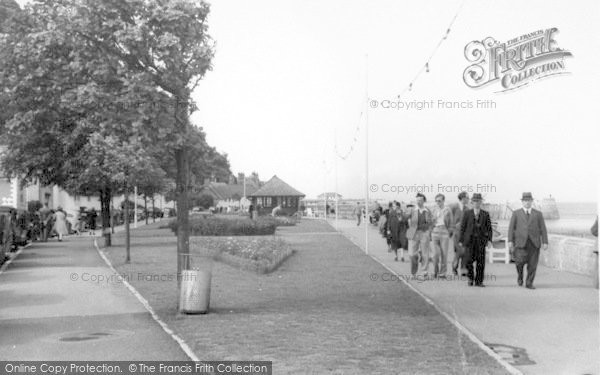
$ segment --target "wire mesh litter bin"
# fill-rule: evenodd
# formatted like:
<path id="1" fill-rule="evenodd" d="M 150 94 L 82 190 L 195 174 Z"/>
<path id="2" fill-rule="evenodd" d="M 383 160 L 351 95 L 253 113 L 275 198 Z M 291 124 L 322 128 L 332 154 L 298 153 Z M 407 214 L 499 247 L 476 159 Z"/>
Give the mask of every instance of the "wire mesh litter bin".
<path id="1" fill-rule="evenodd" d="M 181 278 L 179 302 L 179 311 L 188 314 L 204 314 L 208 312 L 210 300 L 211 280 L 212 274 L 213 260 L 212 256 L 192 254 L 180 254 L 182 269 L 180 277 Z"/>

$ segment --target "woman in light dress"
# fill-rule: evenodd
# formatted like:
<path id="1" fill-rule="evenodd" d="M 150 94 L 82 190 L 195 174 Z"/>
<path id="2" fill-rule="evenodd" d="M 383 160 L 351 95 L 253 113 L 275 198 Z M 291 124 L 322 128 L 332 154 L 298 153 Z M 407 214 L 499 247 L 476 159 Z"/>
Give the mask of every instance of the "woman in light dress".
<path id="1" fill-rule="evenodd" d="M 62 241 L 63 236 L 69 233 L 68 232 L 68 231 L 66 223 L 66 215 L 62 208 L 62 207 L 59 206 L 57 210 L 54 214 L 54 226 L 53 230 L 57 233 L 59 242 L 60 241 Z"/>

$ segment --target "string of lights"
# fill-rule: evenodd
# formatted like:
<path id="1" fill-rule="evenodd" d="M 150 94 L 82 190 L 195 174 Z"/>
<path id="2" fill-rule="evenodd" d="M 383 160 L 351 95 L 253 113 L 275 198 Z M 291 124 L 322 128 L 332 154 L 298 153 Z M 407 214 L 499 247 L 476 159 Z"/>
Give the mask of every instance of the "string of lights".
<path id="1" fill-rule="evenodd" d="M 335 148 L 335 152 L 337 156 L 338 157 L 343 160 L 347 160 L 347 159 L 353 151 L 355 146 L 358 141 L 360 132 L 360 123 L 362 118 L 363 112 L 361 112 L 358 121 L 352 143 L 345 154 L 340 154 L 337 148 L 337 143 L 336 141 Z"/>
<path id="2" fill-rule="evenodd" d="M 423 72 L 428 73 L 430 72 L 430 64 L 440 47 L 447 39 L 458 16 L 461 11 L 466 0 L 463 0 L 460 5 L 449 24 L 445 32 L 429 56 L 424 64 L 406 87 L 401 92 L 398 96 L 399 99 L 407 92 L 412 90 L 416 81 L 417 81 Z M 358 124 L 356 127 L 355 134 L 352 142 L 348 149 L 344 154 L 340 154 L 336 141 L 335 150 L 336 156 L 343 160 L 347 160 L 354 150 L 359 138 L 360 130 L 360 123 L 362 119 L 363 113 L 361 112 L 359 117 Z"/>
<path id="3" fill-rule="evenodd" d="M 416 82 L 423 72 L 428 73 L 430 72 L 430 64 L 443 42 L 446 41 L 459 14 L 461 11 L 466 0 L 463 0 L 448 26 L 444 34 L 435 47 L 424 64 L 406 87 L 402 90 L 398 96 L 399 99 L 404 96 L 405 93 L 412 90 Z"/>

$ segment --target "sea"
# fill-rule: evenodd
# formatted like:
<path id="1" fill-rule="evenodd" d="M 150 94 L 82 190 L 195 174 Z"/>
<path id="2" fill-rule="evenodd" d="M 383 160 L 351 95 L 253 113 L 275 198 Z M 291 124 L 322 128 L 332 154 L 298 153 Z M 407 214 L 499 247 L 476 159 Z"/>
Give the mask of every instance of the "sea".
<path id="1" fill-rule="evenodd" d="M 591 228 L 595 221 L 598 214 L 598 206 L 596 202 L 557 202 L 557 207 L 561 218 L 557 220 L 546 220 L 545 222 L 549 233 L 578 237 L 595 238 L 591 234 Z M 508 220 L 500 220 L 498 229 L 506 234 L 508 226 Z"/>

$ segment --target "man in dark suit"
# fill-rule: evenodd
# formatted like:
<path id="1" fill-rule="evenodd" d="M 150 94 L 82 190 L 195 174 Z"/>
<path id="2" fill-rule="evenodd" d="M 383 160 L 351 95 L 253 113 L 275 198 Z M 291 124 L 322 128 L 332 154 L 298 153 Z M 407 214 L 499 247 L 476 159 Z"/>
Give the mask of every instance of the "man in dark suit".
<path id="1" fill-rule="evenodd" d="M 465 211 L 462 219 L 460 233 L 459 244 L 466 249 L 467 269 L 469 281 L 469 286 L 477 285 L 475 286 L 483 287 L 486 245 L 491 246 L 492 234 L 492 229 L 490 216 L 488 212 L 481 209 L 482 197 L 480 193 L 474 193 L 472 198 L 473 208 Z M 475 275 L 474 272 L 473 262 L 477 262 Z"/>
<path id="2" fill-rule="evenodd" d="M 468 205 L 469 201 L 469 197 L 468 192 L 464 191 L 458 194 L 458 203 L 454 204 L 450 206 L 454 219 L 454 226 L 455 224 L 453 239 L 454 251 L 455 253 L 452 265 L 454 275 L 458 275 L 458 270 L 460 266 L 461 277 L 467 275 L 465 254 L 466 252 L 464 248 L 459 243 L 460 226 L 464 212 L 469 209 Z"/>
<path id="3" fill-rule="evenodd" d="M 523 286 L 523 269 L 525 264 L 527 264 L 526 288 L 535 289 L 533 285 L 539 257 L 539 252 L 541 245 L 545 251 L 548 246 L 548 238 L 545 223 L 542 212 L 532 208 L 533 198 L 531 192 L 523 192 L 522 199 L 523 208 L 513 211 L 509 225 L 508 234 L 509 248 L 514 250 L 514 254 L 518 277 L 518 285 Z"/>

